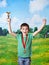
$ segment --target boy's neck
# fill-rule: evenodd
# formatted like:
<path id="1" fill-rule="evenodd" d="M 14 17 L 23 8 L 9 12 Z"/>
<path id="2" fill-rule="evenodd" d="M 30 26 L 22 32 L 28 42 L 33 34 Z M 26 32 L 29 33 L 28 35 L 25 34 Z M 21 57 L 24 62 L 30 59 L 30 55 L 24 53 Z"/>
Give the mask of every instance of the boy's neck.
<path id="1" fill-rule="evenodd" d="M 26 37 L 27 35 L 28 34 L 23 34 L 23 37 Z"/>

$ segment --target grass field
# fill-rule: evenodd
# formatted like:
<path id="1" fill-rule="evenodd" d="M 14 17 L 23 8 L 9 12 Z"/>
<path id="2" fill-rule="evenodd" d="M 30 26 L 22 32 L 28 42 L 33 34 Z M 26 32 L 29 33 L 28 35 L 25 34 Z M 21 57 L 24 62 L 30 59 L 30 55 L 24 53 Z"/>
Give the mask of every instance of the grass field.
<path id="1" fill-rule="evenodd" d="M 17 53 L 17 41 L 14 37 L 8 36 L 0 36 L 0 65 L 18 65 L 18 61 L 16 60 L 18 60 Z M 44 38 L 46 39 L 36 39 L 32 41 L 32 54 L 31 58 L 32 62 L 31 60 L 31 65 L 49 65 L 49 38 Z"/>

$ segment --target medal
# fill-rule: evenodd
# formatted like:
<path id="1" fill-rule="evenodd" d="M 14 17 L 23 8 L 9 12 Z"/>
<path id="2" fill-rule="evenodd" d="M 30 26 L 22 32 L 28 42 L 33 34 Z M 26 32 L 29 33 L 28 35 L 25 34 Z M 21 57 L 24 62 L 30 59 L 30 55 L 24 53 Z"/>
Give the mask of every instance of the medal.
<path id="1" fill-rule="evenodd" d="M 24 48 L 24 53 L 26 53 L 26 50 Z"/>

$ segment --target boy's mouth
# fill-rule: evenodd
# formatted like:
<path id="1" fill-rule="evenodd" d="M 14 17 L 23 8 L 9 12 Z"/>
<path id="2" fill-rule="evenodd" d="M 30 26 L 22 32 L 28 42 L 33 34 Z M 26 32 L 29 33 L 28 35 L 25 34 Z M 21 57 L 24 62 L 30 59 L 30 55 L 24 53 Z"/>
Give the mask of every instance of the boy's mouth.
<path id="1" fill-rule="evenodd" d="M 26 33 L 25 31 L 24 33 Z"/>

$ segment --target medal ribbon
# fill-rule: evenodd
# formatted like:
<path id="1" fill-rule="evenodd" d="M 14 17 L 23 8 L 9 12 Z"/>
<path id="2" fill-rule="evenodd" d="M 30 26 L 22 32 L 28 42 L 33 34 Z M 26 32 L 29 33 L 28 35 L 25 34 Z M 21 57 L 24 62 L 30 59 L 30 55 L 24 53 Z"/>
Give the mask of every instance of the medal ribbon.
<path id="1" fill-rule="evenodd" d="M 26 41 L 24 41 L 24 38 L 22 34 L 22 42 L 24 49 L 26 48 L 27 36 L 26 37 Z"/>

